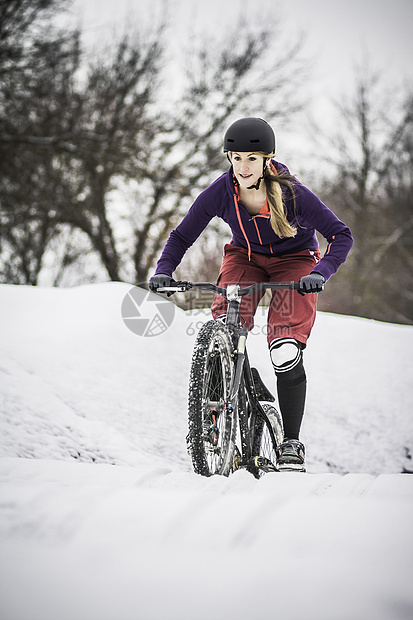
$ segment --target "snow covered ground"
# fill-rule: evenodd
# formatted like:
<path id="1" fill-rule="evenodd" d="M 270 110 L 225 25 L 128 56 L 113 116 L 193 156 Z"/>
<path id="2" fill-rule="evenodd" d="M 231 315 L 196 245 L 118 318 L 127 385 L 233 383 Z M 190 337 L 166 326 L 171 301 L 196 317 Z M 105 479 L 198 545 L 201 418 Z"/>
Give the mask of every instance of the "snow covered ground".
<path id="1" fill-rule="evenodd" d="M 413 357 L 413 328 L 320 312 L 304 358 L 310 387 L 302 438 L 308 449 L 308 474 L 268 474 L 258 481 L 243 471 L 226 478 L 205 479 L 192 473 L 185 449 L 187 380 L 196 329 L 209 316 L 201 310 L 165 312 L 165 306 L 142 293 L 140 324 L 149 328 L 154 317 L 171 325 L 157 336 L 137 336 L 122 321 L 121 308 L 132 287 L 126 284 L 114 283 L 67 289 L 46 289 L 1 285 L 0 294 L 0 620 L 151 620 L 220 619 L 409 620 L 413 617 L 413 477 L 400 472 L 413 470 Z M 266 348 L 264 316 L 260 310 L 247 346 L 268 387 L 275 386 Z"/>

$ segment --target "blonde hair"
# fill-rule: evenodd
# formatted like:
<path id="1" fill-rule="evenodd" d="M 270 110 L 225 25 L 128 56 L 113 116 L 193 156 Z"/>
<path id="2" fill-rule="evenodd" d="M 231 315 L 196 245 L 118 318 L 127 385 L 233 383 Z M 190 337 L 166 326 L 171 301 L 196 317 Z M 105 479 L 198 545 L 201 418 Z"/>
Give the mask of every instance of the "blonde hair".
<path id="1" fill-rule="evenodd" d="M 286 209 L 283 197 L 282 187 L 287 187 L 290 191 L 292 195 L 294 207 L 294 212 L 296 215 L 296 202 L 293 184 L 294 178 L 292 175 L 278 172 L 271 160 L 270 155 L 259 152 L 260 155 L 268 159 L 264 172 L 264 180 L 266 188 L 268 203 L 270 210 L 270 222 L 275 234 L 281 238 L 290 237 L 294 237 L 297 232 L 297 228 L 290 223 L 286 216 Z"/>

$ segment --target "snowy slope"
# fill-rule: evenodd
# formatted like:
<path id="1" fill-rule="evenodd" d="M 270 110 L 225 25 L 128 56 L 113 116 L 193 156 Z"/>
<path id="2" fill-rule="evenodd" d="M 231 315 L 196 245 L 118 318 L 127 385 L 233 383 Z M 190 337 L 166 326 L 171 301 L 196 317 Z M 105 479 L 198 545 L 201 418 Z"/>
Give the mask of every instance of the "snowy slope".
<path id="1" fill-rule="evenodd" d="M 187 379 L 196 327 L 209 316 L 201 311 L 186 312 L 176 309 L 172 325 L 157 337 L 136 336 L 123 322 L 120 307 L 131 286 L 113 283 L 65 289 L 0 286 L 0 619 L 5 620 L 59 619 L 100 620 L 215 618 L 302 618 L 306 620 L 409 619 L 413 617 L 412 565 L 413 477 L 399 473 L 413 468 L 411 457 L 413 444 L 412 328 L 320 313 L 305 356 L 309 385 L 308 405 L 302 437 L 308 447 L 308 474 L 269 474 L 259 481 L 241 471 L 229 478 L 204 479 L 192 473 L 185 449 Z M 249 342 L 250 356 L 257 364 L 266 383 L 273 389 L 274 383 L 264 338 L 265 320 L 260 311 Z M 149 297 L 140 308 L 143 317 L 151 318 L 158 307 Z"/>

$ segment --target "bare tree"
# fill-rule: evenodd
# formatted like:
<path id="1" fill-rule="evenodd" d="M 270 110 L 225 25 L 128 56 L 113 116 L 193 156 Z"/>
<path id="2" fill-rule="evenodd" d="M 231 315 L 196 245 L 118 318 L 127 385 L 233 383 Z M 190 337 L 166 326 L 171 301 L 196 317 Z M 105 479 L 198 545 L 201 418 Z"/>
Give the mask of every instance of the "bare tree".
<path id="1" fill-rule="evenodd" d="M 357 77 L 354 95 L 337 106 L 341 127 L 331 144 L 334 148 L 332 160 L 336 170 L 335 178 L 327 182 L 324 191 L 327 200 L 351 227 L 355 238 L 355 243 L 345 268 L 334 278 L 328 288 L 330 292 L 322 299 L 320 307 L 385 320 L 413 322 L 413 309 L 411 291 L 413 287 L 413 194 L 412 161 L 413 101 L 411 93 L 402 91 L 399 95 L 386 93 L 381 74 L 373 75 L 365 68 Z"/>
<path id="2" fill-rule="evenodd" d="M 33 64 L 34 42 L 45 38 L 47 29 L 53 16 L 62 11 L 68 6 L 68 0 L 0 0 L 0 73 L 1 77 L 9 73 L 15 74 L 24 68 Z"/>
<path id="3" fill-rule="evenodd" d="M 55 32 L 32 36 L 30 63 L 4 65 L 14 73 L 0 88 L 0 154 L 5 164 L 0 164 L 0 202 L 2 210 L 0 230 L 2 280 L 37 284 L 46 253 L 56 246 L 51 243 L 56 238 L 78 231 L 87 241 L 88 250 L 97 257 L 111 280 L 145 281 L 171 229 L 185 212 L 196 194 L 227 167 L 221 151 L 221 137 L 230 116 L 260 113 L 270 119 L 286 120 L 296 107 L 301 64 L 298 45 L 273 52 L 275 60 L 268 61 L 271 40 L 276 39 L 274 29 L 249 30 L 244 24 L 237 24 L 220 39 L 211 38 L 191 50 L 183 89 L 176 100 L 165 99 L 159 83 L 163 70 L 167 71 L 163 54 L 165 23 L 149 32 L 128 33 L 86 64 L 77 31 L 70 32 L 64 37 Z M 70 253 L 60 253 L 71 266 L 77 251 L 71 246 Z M 62 281 L 62 265 L 58 265 L 54 280 Z M 206 235 L 205 243 L 211 245 L 211 235 Z M 209 230 L 216 233 L 218 224 L 213 224 Z"/>
<path id="4" fill-rule="evenodd" d="M 36 284 L 46 249 L 52 237 L 56 235 L 54 218 L 56 203 L 55 187 L 51 181 L 53 166 L 53 154 L 55 150 L 68 148 L 66 139 L 70 124 L 68 110 L 68 85 L 79 64 L 79 33 L 75 30 L 69 33 L 59 33 L 49 28 L 51 18 L 66 5 L 64 1 L 48 0 L 1 0 L 0 5 L 0 231 L 1 268 L 3 280 L 10 282 Z"/>
<path id="5" fill-rule="evenodd" d="M 120 177 L 126 178 L 137 173 L 131 162 L 139 145 L 141 156 L 152 142 L 156 124 L 148 118 L 146 111 L 157 85 L 156 77 L 161 51 L 159 40 L 155 32 L 152 40 L 143 40 L 128 34 L 110 51 L 90 63 L 85 77 L 78 31 L 73 31 L 65 36 L 51 28 L 47 34 L 35 32 L 34 39 L 27 38 L 31 51 L 24 63 L 7 66 L 0 90 L 0 199 L 1 209 L 0 234 L 3 280 L 36 284 L 45 253 L 52 239 L 68 228 L 82 231 L 89 241 L 89 250 L 97 253 L 110 279 L 120 279 L 120 259 L 108 210 L 107 197 Z"/>

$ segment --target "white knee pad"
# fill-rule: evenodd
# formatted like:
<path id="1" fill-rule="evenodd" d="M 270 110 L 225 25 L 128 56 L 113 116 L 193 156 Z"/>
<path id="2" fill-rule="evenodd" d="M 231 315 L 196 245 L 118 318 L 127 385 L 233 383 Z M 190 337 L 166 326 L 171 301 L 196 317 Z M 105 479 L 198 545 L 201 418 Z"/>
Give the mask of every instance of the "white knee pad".
<path id="1" fill-rule="evenodd" d="M 270 345 L 270 355 L 273 366 L 276 373 L 280 373 L 287 372 L 295 368 L 302 360 L 302 352 L 300 344 L 294 338 L 281 338 L 272 341 Z"/>

